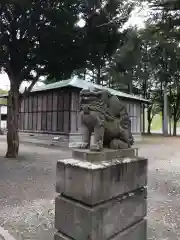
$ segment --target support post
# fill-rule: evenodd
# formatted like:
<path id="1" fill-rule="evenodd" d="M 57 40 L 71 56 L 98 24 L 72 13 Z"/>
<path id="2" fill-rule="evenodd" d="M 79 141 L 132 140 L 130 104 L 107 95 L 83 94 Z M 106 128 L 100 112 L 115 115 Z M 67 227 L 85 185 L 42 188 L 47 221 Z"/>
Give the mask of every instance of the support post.
<path id="1" fill-rule="evenodd" d="M 168 102 L 167 97 L 167 83 L 164 88 L 164 104 L 163 113 L 164 111 L 163 118 L 163 134 L 166 138 L 168 135 L 168 104 L 167 100 Z"/>

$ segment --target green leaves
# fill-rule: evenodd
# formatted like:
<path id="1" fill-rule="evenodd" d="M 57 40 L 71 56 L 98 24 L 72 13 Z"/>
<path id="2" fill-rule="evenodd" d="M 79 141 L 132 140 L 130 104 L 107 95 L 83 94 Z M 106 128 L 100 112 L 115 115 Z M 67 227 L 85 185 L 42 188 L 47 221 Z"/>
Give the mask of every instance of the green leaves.
<path id="1" fill-rule="evenodd" d="M 39 75 L 66 76 L 70 76 L 73 71 L 82 64 L 78 56 L 81 44 L 84 34 L 81 28 L 76 25 L 82 10 L 81 1 L 74 1 L 38 0 L 9 1 L 0 2 L 0 68 L 5 70 L 8 74 L 11 80 L 15 81 L 18 85 L 30 76 L 32 76 L 31 72 L 34 71 Z"/>
<path id="2" fill-rule="evenodd" d="M 86 25 L 84 31 L 85 33 L 83 53 L 84 51 L 86 65 L 85 68 L 90 71 L 93 69 L 93 78 L 95 77 L 97 83 L 102 84 L 104 77 L 107 73 L 107 69 L 113 55 L 119 47 L 124 41 L 123 33 L 119 31 L 127 20 L 128 20 L 133 4 L 129 4 L 125 1 L 113 1 L 109 0 L 107 1 L 102 1 L 100 5 L 94 5 L 90 12 L 86 16 Z M 106 72 L 104 76 L 105 70 Z"/>

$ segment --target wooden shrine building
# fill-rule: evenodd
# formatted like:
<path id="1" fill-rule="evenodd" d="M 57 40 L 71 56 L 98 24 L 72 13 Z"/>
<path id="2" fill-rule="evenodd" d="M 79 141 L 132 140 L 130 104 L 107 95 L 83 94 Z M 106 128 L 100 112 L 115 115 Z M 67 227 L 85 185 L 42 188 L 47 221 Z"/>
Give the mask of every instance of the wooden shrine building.
<path id="1" fill-rule="evenodd" d="M 72 143 L 78 141 L 80 136 L 79 129 L 79 94 L 82 88 L 92 88 L 105 89 L 109 90 L 112 94 L 116 95 L 126 104 L 131 120 L 133 136 L 137 137 L 141 136 L 141 107 L 143 103 L 148 103 L 148 100 L 143 99 L 137 96 L 132 95 L 128 94 L 108 88 L 103 87 L 89 82 L 77 79 L 62 81 L 46 85 L 33 89 L 29 97 L 21 104 L 19 122 L 19 130 L 25 132 L 37 133 L 54 134 L 59 135 L 66 141 Z"/>
<path id="2" fill-rule="evenodd" d="M 105 89 L 109 91 L 113 94 L 119 97 L 119 98 L 127 107 L 128 112 L 131 119 L 131 126 L 132 132 L 136 140 L 141 137 L 142 127 L 142 104 L 148 104 L 149 101 L 137 96 L 114 90 L 115 89 L 106 88 L 96 84 L 82 80 L 78 79 L 72 79 L 70 80 L 62 81 L 46 85 L 33 89 L 29 96 L 23 101 L 20 108 L 19 121 L 19 132 L 25 132 L 41 134 L 47 134 L 58 135 L 63 143 L 68 143 L 72 144 L 80 140 L 79 125 L 80 127 L 79 114 L 79 94 L 82 88 L 92 88 Z"/>

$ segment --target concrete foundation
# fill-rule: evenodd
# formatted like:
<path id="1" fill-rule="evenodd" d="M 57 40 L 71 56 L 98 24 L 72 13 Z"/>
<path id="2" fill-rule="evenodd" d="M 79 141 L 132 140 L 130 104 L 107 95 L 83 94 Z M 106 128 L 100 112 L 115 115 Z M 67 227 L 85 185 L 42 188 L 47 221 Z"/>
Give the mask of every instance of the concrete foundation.
<path id="1" fill-rule="evenodd" d="M 55 226 L 58 231 L 55 235 L 55 240 L 65 239 L 68 240 L 112 240 L 146 240 L 146 222 L 145 218 L 147 212 L 146 205 L 147 165 L 147 159 L 136 157 L 136 151 L 132 149 L 128 151 L 116 150 L 110 150 L 108 149 L 98 153 L 85 150 L 74 150 L 72 159 L 60 160 L 57 165 L 57 176 L 56 191 L 61 194 L 56 198 L 55 205 Z"/>

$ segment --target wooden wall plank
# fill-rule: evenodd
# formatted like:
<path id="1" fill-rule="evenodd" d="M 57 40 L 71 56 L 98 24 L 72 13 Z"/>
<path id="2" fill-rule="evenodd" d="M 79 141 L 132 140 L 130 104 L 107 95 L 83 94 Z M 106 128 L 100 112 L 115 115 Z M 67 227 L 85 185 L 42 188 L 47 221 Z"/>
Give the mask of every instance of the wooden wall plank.
<path id="1" fill-rule="evenodd" d="M 63 110 L 64 106 L 64 95 L 63 91 L 59 91 L 58 94 L 58 110 L 61 111 Z"/>
<path id="2" fill-rule="evenodd" d="M 27 112 L 29 111 L 29 102 L 28 104 L 29 100 L 29 98 L 28 96 L 25 100 L 25 107 L 24 111 Z"/>
<path id="3" fill-rule="evenodd" d="M 52 112 L 52 131 L 55 132 L 57 131 L 57 112 Z"/>
<path id="4" fill-rule="evenodd" d="M 33 125 L 32 122 L 33 124 L 32 119 L 33 121 L 32 117 L 32 113 L 33 112 L 29 113 L 28 126 L 28 130 L 32 130 L 33 129 Z"/>
<path id="5" fill-rule="evenodd" d="M 49 92 L 47 95 L 47 111 L 52 111 L 52 92 Z"/>
<path id="6" fill-rule="evenodd" d="M 79 91 L 73 91 L 72 93 L 72 97 L 71 110 L 74 111 L 79 111 L 79 108 L 80 104 L 79 106 L 80 100 L 79 92 L 80 93 Z"/>
<path id="7" fill-rule="evenodd" d="M 43 95 L 42 102 L 42 111 L 46 111 L 47 109 L 47 96 L 45 95 Z"/>
<path id="8" fill-rule="evenodd" d="M 24 99 L 21 103 L 20 112 L 24 112 L 25 108 L 25 101 Z"/>
<path id="9" fill-rule="evenodd" d="M 28 116 L 29 118 L 28 113 L 26 113 L 24 114 L 25 118 L 24 121 L 25 121 L 24 125 L 24 129 L 27 130 L 28 130 Z"/>
<path id="10" fill-rule="evenodd" d="M 70 121 L 69 111 L 64 111 L 64 120 L 63 124 L 64 122 L 63 127 L 63 132 L 68 133 L 69 133 L 70 127 L 70 123 L 69 119 Z"/>
<path id="11" fill-rule="evenodd" d="M 71 111 L 70 122 L 71 120 L 70 125 L 70 131 L 73 133 L 77 133 L 79 129 L 79 110 L 80 104 L 79 106 L 80 99 L 79 95 L 80 91 L 72 91 L 71 96 Z"/>
<path id="12" fill-rule="evenodd" d="M 38 95 L 38 111 L 42 111 L 42 103 L 43 97 L 40 93 L 40 95 Z"/>
<path id="13" fill-rule="evenodd" d="M 28 112 L 32 112 L 32 108 L 33 98 L 32 96 L 29 96 L 29 101 L 28 106 L 29 104 L 29 108 Z"/>
<path id="14" fill-rule="evenodd" d="M 37 112 L 38 110 L 38 100 L 36 95 L 34 95 L 33 98 L 32 103 L 33 101 L 32 108 L 32 112 Z"/>
<path id="15" fill-rule="evenodd" d="M 52 131 L 52 112 L 47 112 L 47 131 Z"/>
<path id="16" fill-rule="evenodd" d="M 38 112 L 37 115 L 37 130 L 40 131 L 42 130 L 42 112 Z"/>
<path id="17" fill-rule="evenodd" d="M 57 129 L 58 132 L 63 132 L 64 118 L 64 114 L 61 110 L 61 112 L 58 112 L 58 116 Z"/>
<path id="18" fill-rule="evenodd" d="M 78 129 L 78 123 L 77 114 L 78 116 L 77 112 L 73 111 L 71 111 L 71 129 L 70 129 L 72 133 L 76 133 L 78 131 L 77 127 Z"/>
<path id="19" fill-rule="evenodd" d="M 41 130 L 44 131 L 48 130 L 47 129 L 47 125 L 46 121 L 47 113 L 46 112 L 42 112 L 42 126 Z"/>
<path id="20" fill-rule="evenodd" d="M 36 131 L 37 129 L 37 112 L 35 112 L 31 115 L 34 115 L 32 116 L 33 122 L 32 130 Z"/>
<path id="21" fill-rule="evenodd" d="M 54 92 L 53 95 L 53 104 L 52 109 L 53 111 L 57 111 L 58 105 L 58 97 L 57 92 Z"/>
<path id="22" fill-rule="evenodd" d="M 63 95 L 64 99 L 63 104 L 64 102 L 63 109 L 65 111 L 69 111 L 70 109 L 70 95 L 68 91 L 66 91 L 66 93 L 65 91 Z"/>

